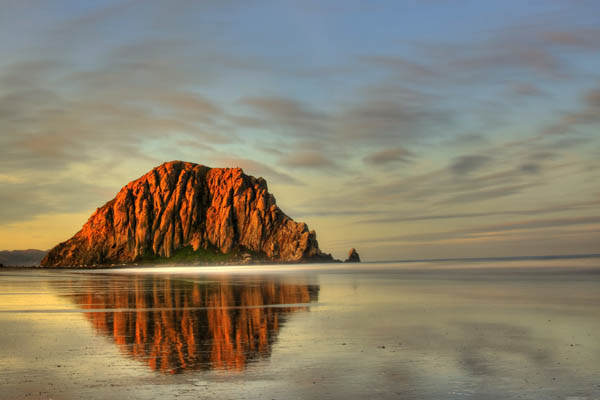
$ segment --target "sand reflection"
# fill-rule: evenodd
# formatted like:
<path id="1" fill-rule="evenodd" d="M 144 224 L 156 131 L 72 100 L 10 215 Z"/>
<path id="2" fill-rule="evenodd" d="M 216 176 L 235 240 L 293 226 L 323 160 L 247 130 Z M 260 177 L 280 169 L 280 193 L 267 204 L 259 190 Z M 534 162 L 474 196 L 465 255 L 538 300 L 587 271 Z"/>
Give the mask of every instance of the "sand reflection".
<path id="1" fill-rule="evenodd" d="M 227 278 L 212 280 L 208 282 L 172 279 L 161 276 L 142 276 L 100 277 L 96 276 L 83 283 L 79 281 L 68 296 L 80 307 L 87 310 L 84 314 L 94 327 L 97 333 L 111 337 L 125 354 L 148 365 L 153 370 L 174 374 L 190 370 L 224 369 L 242 371 L 251 361 L 270 356 L 272 346 L 289 313 L 309 310 L 306 304 L 317 300 L 319 289 L 317 285 L 281 283 L 274 279 L 259 278 L 249 282 L 240 282 Z"/>

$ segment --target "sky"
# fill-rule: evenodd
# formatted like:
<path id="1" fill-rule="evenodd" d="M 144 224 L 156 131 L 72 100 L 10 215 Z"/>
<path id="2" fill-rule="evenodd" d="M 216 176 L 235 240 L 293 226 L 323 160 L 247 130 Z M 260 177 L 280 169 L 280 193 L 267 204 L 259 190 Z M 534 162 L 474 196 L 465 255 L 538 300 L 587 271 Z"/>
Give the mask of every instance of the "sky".
<path id="1" fill-rule="evenodd" d="M 264 177 L 283 212 L 314 229 L 322 249 L 342 259 L 353 246 L 367 260 L 600 253 L 600 3 L 594 0 L 492 1 L 253 1 L 130 0 L 96 1 L 0 0 L 0 221 L 0 249 L 50 248 L 76 233 L 95 209 L 114 197 L 121 187 L 165 161 L 182 160 L 214 167 L 242 167 L 247 174 Z"/>

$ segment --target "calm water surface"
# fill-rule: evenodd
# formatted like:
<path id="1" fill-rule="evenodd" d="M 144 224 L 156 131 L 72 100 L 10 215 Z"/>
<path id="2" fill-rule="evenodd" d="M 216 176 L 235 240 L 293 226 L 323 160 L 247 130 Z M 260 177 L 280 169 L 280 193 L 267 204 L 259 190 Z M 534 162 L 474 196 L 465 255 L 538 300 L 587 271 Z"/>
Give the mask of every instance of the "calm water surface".
<path id="1" fill-rule="evenodd" d="M 72 271 L 0 270 L 0 399 L 144 399 L 185 398 L 336 399 L 600 399 L 600 259 L 478 262 L 400 263 L 375 264 L 207 268 L 166 268 L 106 271 Z"/>

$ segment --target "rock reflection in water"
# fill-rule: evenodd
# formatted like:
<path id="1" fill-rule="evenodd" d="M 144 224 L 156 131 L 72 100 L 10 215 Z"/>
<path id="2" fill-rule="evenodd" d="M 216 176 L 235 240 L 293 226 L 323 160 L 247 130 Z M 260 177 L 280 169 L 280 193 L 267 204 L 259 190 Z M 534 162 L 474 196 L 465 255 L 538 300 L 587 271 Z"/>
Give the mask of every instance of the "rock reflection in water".
<path id="1" fill-rule="evenodd" d="M 216 369 L 243 370 L 251 360 L 270 356 L 272 345 L 288 314 L 308 310 L 307 304 L 318 299 L 319 285 L 289 284 L 262 278 L 247 282 L 237 282 L 227 279 L 205 282 L 196 282 L 153 276 L 100 277 L 96 276 L 68 295 L 80 307 L 89 311 L 83 313 L 98 333 L 110 336 L 125 354 L 145 363 L 153 370 L 174 374 L 190 370 Z"/>

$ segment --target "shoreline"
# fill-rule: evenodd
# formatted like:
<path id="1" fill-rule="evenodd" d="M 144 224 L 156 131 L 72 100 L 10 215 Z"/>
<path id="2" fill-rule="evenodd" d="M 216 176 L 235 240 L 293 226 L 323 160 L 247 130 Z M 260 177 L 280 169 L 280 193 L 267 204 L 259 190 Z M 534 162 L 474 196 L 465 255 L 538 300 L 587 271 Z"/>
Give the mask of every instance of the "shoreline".
<path id="1" fill-rule="evenodd" d="M 385 264 L 396 263 L 405 264 L 461 262 L 475 263 L 478 262 L 507 262 L 530 261 L 572 260 L 593 259 L 600 258 L 600 254 L 574 254 L 572 255 L 519 256 L 495 257 L 451 258 L 429 259 L 412 259 L 377 261 L 368 261 L 364 260 L 358 263 L 343 261 L 338 259 L 294 262 L 278 262 L 272 261 L 228 263 L 169 263 L 149 264 L 145 263 L 141 264 L 108 264 L 88 266 L 65 266 L 49 267 L 37 265 L 24 266 L 26 265 L 15 266 L 0 265 L 0 271 L 16 270 L 114 270 L 132 268 L 154 269 L 168 267 L 188 267 L 192 268 L 203 267 L 229 267 L 252 266 L 289 265 L 289 266 L 300 265 L 325 264 Z"/>
<path id="2" fill-rule="evenodd" d="M 321 260 L 315 261 L 283 262 L 279 261 L 266 262 L 238 263 L 197 263 L 193 264 L 187 263 L 171 263 L 149 264 L 108 264 L 89 266 L 42 266 L 38 265 L 30 266 L 0 266 L 0 271 L 7 270 L 95 270 L 112 270 L 132 268 L 136 268 L 151 269 L 169 267 L 188 267 L 192 268 L 203 267 L 229 267 L 252 266 L 288 265 L 292 266 L 297 265 L 324 264 L 334 264 L 347 263 L 343 261 L 335 259 L 328 261 Z"/>

